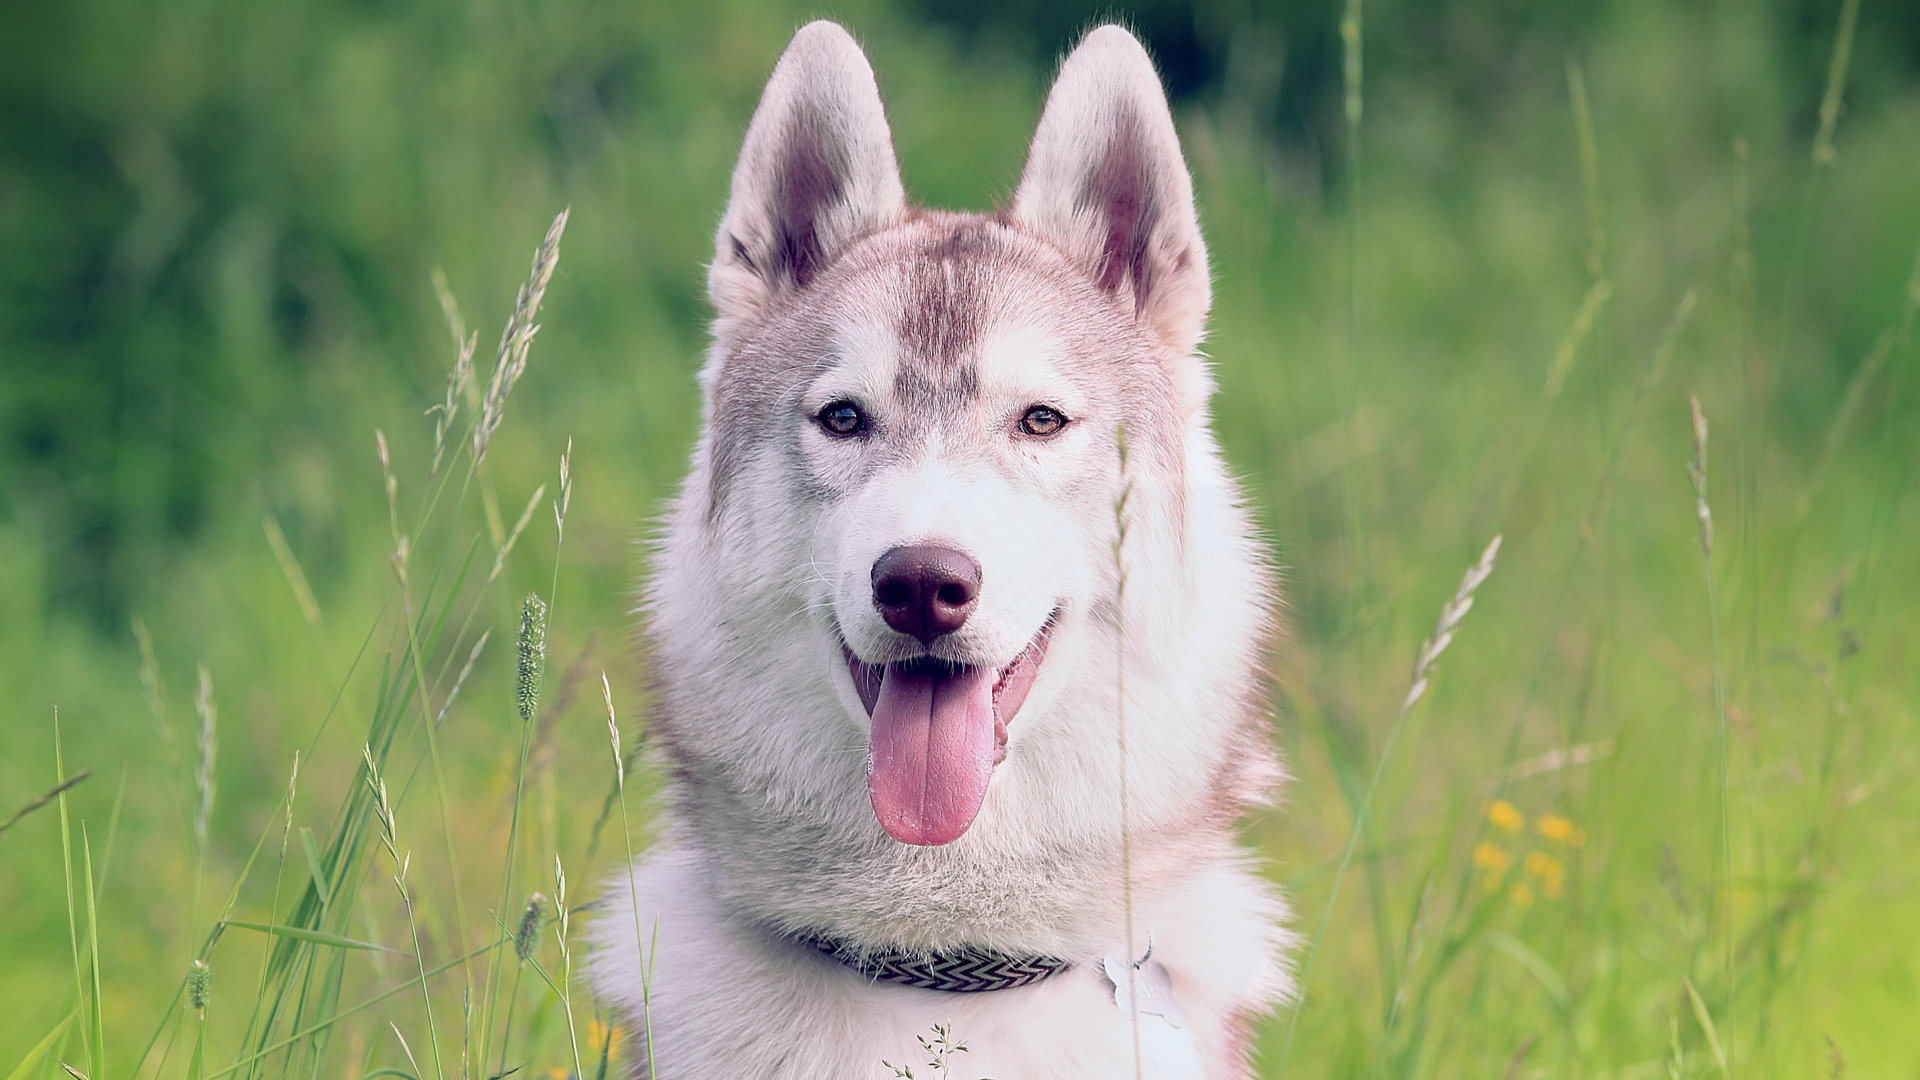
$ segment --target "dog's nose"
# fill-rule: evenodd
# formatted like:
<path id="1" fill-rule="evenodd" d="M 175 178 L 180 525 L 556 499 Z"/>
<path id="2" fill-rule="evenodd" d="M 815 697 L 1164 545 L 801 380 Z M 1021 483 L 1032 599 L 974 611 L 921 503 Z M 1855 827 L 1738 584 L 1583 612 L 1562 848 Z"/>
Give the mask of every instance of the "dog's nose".
<path id="1" fill-rule="evenodd" d="M 925 645 L 961 627 L 976 604 L 981 584 L 981 572 L 978 562 L 964 552 L 943 545 L 925 544 L 892 548 L 874 563 L 871 580 L 875 607 L 893 630 L 913 636 Z"/>

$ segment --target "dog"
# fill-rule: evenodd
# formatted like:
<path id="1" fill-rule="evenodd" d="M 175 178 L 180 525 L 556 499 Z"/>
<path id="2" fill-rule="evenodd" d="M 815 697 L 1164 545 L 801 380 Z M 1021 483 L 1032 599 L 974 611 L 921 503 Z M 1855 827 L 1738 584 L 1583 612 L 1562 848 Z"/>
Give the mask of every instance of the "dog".
<path id="1" fill-rule="evenodd" d="M 1235 842 L 1234 822 L 1269 798 L 1281 775 L 1268 732 L 1264 672 L 1276 596 L 1271 570 L 1209 427 L 1210 371 L 1197 351 L 1211 299 L 1208 264 L 1184 161 L 1160 79 L 1141 43 L 1117 25 L 1093 29 L 1060 66 L 1011 205 L 988 215 L 925 210 L 906 201 L 876 80 L 860 47 L 838 24 L 802 27 L 776 65 L 744 141 L 708 276 L 716 318 L 703 372 L 704 424 L 684 485 L 666 513 L 643 600 L 656 689 L 653 733 L 667 798 L 662 840 L 609 884 L 592 932 L 591 982 L 626 1021 L 634 1075 L 672 1080 L 834 1080 L 919 1075 L 1026 1080 L 1249 1077 L 1253 1023 L 1290 994 L 1285 909 Z"/>

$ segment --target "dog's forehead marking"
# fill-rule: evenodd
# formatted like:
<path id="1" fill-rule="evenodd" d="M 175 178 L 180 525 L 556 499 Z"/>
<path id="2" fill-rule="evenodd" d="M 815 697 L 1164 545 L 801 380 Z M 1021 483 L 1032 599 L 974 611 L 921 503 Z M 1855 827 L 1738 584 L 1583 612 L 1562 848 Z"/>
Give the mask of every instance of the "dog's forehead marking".
<path id="1" fill-rule="evenodd" d="M 901 354 L 894 385 L 901 403 L 951 408 L 976 396 L 979 390 L 975 351 L 982 332 L 999 305 L 995 266 L 995 245 L 988 222 L 969 219 L 909 248 L 894 276 L 897 308 L 896 326 Z"/>

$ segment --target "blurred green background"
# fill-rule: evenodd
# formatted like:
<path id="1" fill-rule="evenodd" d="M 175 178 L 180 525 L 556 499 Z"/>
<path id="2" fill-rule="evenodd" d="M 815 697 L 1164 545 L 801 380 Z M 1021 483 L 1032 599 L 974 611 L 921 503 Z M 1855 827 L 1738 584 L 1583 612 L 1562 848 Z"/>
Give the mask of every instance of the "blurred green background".
<path id="1" fill-rule="evenodd" d="M 127 1077 L 156 1026 L 172 1056 L 139 1075 L 187 1075 L 181 978 L 259 837 L 277 841 L 294 750 L 304 751 L 293 826 L 323 832 L 356 781 L 381 649 L 392 653 L 392 546 L 374 430 L 389 439 L 404 499 L 417 499 L 454 343 L 433 284 L 440 272 L 487 361 L 541 231 L 563 206 L 573 213 L 529 371 L 454 533 L 478 537 L 484 563 L 571 439 L 574 496 L 563 549 L 540 508 L 497 584 L 469 598 L 492 641 L 440 736 L 445 772 L 397 808 L 420 851 L 459 850 L 468 870 L 420 857 L 429 953 L 461 932 L 430 882 L 499 862 L 520 747 L 509 652 L 520 595 L 552 594 L 552 671 L 526 798 L 531 850 L 564 854 L 578 893 L 617 862 L 593 837 L 611 775 L 594 676 L 607 669 L 632 739 L 644 729 L 645 665 L 630 613 L 648 518 L 678 478 L 699 417 L 693 377 L 707 320 L 703 271 L 736 149 L 769 67 L 797 24 L 827 14 L 853 27 L 878 69 L 909 193 L 927 204 L 984 210 L 1010 194 L 1056 56 L 1098 18 L 1129 21 L 1164 64 L 1214 259 L 1218 428 L 1286 571 L 1290 640 L 1275 660 L 1277 743 L 1295 777 L 1284 806 L 1246 829 L 1312 933 L 1376 761 L 1385 772 L 1311 968 L 1304 1007 L 1262 1027 L 1264 1076 L 1920 1076 L 1919 500 L 1920 360 L 1920 8 L 1912 3 L 1720 0 L 1055 3 L 1031 0 L 662 3 L 66 1 L 0 9 L 0 816 L 53 785 L 56 706 L 68 771 L 93 770 L 69 796 L 75 873 L 97 875 L 104 1077 Z M 0 1070 L 10 1070 L 79 1000 L 56 808 L 0 831 Z M 1496 531 L 1507 543 L 1424 702 L 1395 730 L 1407 670 L 1458 576 Z M 206 1062 L 236 1060 L 260 942 L 230 930 L 217 947 Z M 342 1023 L 320 1076 L 405 1063 L 385 1021 L 419 1029 L 412 997 Z M 198 870 L 196 670 L 206 665 L 218 713 L 211 837 Z M 1691 393 L 1710 421 L 1711 594 L 1689 479 Z M 551 994 L 528 992 L 528 1069 L 572 1068 Z M 232 917 L 276 922 L 290 897 L 255 869 Z M 405 977 L 388 954 L 354 954 L 344 979 L 364 996 Z M 355 936 L 399 941 L 392 897 L 369 887 Z M 94 1059 L 75 1028 L 27 1076 Z M 468 898 L 466 932 L 484 932 L 489 904 Z M 1722 864 L 1722 730 L 1731 859 Z M 153 642 L 144 681 L 135 621 Z"/>

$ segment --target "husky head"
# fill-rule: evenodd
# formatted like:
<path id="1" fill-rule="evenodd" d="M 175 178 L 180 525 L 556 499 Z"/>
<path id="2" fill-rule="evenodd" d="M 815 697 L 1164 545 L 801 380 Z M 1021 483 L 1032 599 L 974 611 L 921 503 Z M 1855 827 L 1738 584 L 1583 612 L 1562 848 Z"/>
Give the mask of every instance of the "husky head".
<path id="1" fill-rule="evenodd" d="M 1150 823 L 1233 801 L 1210 795 L 1244 755 L 1268 597 L 1264 573 L 1206 423 L 1210 379 L 1196 351 L 1210 299 L 1207 260 L 1172 119 L 1152 62 L 1132 35 L 1112 25 L 1091 32 L 1060 68 L 1011 206 L 987 216 L 919 210 L 906 201 L 875 79 L 859 47 L 839 26 L 819 21 L 800 30 L 774 70 L 745 140 L 708 279 L 718 319 L 703 377 L 707 425 L 667 529 L 649 595 L 668 756 L 702 827 L 759 835 L 784 830 L 891 850 L 1006 848 L 1017 834 L 1065 844 L 1112 832 L 1120 671 L 1134 725 L 1135 817 Z"/>

